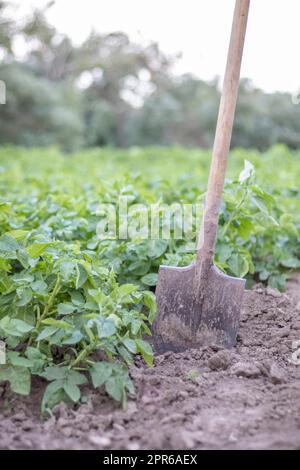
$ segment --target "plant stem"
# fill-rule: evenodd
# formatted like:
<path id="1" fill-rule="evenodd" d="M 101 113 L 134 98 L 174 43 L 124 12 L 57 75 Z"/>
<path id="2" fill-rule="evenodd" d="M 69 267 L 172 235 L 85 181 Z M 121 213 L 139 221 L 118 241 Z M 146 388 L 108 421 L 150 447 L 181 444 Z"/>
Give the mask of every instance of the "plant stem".
<path id="1" fill-rule="evenodd" d="M 46 304 L 43 312 L 40 318 L 40 321 L 46 318 L 48 315 L 49 310 L 52 305 L 54 300 L 60 289 L 60 276 L 58 273 L 56 283 L 52 292 L 47 303 Z"/>
<path id="2" fill-rule="evenodd" d="M 58 293 L 60 289 L 60 276 L 58 273 L 56 282 L 53 290 L 44 308 L 42 315 L 40 315 L 40 309 L 38 309 L 37 321 L 34 332 L 35 331 L 37 331 L 43 319 L 44 319 L 48 316 L 49 310 L 54 301 L 54 300 Z M 29 339 L 28 343 L 29 347 L 31 345 L 33 340 L 33 336 L 32 335 Z"/>

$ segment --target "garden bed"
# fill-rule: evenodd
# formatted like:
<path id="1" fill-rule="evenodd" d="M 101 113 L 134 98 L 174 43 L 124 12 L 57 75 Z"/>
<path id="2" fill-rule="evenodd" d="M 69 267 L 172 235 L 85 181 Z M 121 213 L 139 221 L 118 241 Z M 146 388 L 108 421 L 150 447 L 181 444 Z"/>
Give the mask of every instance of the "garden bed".
<path id="1" fill-rule="evenodd" d="M 130 370 L 137 392 L 135 399 L 129 397 L 127 409 L 123 410 L 103 392 L 85 390 L 86 404 L 72 409 L 63 404 L 54 408 L 52 417 L 43 421 L 40 416 L 40 404 L 44 386 L 39 379 L 34 381 L 31 395 L 25 398 L 10 394 L 9 386 L 0 386 L 0 449 L 9 449 L 300 449 L 300 365 L 296 365 L 297 359 L 295 341 L 300 340 L 300 278 L 296 276 L 289 283 L 285 294 L 259 285 L 245 294 L 237 347 L 230 351 L 219 350 L 214 346 L 179 354 L 169 353 L 156 357 L 154 367 L 149 370 L 139 358 Z"/>

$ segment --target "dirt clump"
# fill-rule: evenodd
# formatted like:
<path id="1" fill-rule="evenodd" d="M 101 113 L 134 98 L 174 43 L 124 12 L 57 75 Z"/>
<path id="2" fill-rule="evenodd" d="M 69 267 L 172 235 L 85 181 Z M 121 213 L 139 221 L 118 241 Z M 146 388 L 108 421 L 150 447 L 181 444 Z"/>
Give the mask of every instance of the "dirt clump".
<path id="1" fill-rule="evenodd" d="M 226 370 L 229 366 L 231 361 L 231 357 L 229 352 L 224 350 L 222 350 L 211 356 L 208 361 L 209 368 L 212 370 Z"/>
<path id="2" fill-rule="evenodd" d="M 258 285 L 253 290 L 245 292 L 237 346 L 228 352 L 213 345 L 179 354 L 169 353 L 156 357 L 154 368 L 148 369 L 139 358 L 130 371 L 136 387 L 136 396 L 129 399 L 127 409 L 123 410 L 102 391 L 85 390 L 86 404 L 72 409 L 62 404 L 53 409 L 53 416 L 46 420 L 40 418 L 40 400 L 45 385 L 34 379 L 31 397 L 19 397 L 10 393 L 8 386 L 0 384 L 0 449 L 234 449 L 300 449 L 300 366 L 295 348 L 300 338 L 300 310 L 297 306 L 300 300 L 300 276 L 289 285 L 285 294 Z"/>

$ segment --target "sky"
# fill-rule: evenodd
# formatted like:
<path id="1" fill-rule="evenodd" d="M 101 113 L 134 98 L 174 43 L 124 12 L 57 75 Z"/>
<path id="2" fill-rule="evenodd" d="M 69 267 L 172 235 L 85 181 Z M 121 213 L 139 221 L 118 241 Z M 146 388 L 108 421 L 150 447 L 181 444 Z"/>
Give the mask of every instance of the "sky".
<path id="1" fill-rule="evenodd" d="M 77 43 L 83 40 L 92 28 L 103 33 L 119 30 L 126 32 L 134 41 L 146 43 L 152 40 L 159 43 L 161 49 L 168 54 L 182 53 L 182 56 L 175 68 L 176 73 L 190 72 L 203 79 L 211 79 L 217 76 L 223 77 L 235 0 L 72 0 L 56 0 L 55 4 L 48 13 L 49 20 L 61 31 L 66 33 Z M 300 86 L 300 56 L 299 52 L 300 38 L 300 0 L 251 0 L 250 13 L 241 75 L 251 79 L 255 85 L 267 91 L 287 91 L 298 94 Z M 35 6 L 43 6 L 48 0 L 17 0 L 25 14 Z"/>

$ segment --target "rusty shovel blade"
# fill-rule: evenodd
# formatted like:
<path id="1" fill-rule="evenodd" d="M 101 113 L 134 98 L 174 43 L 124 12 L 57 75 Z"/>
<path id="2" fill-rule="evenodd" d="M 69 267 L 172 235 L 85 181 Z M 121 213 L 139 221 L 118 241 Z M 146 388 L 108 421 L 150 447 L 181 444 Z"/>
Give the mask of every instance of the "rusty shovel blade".
<path id="1" fill-rule="evenodd" d="M 195 269 L 195 264 L 183 268 L 160 266 L 158 281 L 156 292 L 156 296 L 158 308 L 157 316 L 153 326 L 153 337 L 154 349 L 159 354 L 168 351 L 180 352 L 188 349 L 197 348 L 205 345 L 214 344 L 227 348 L 235 346 L 239 322 L 240 311 L 245 285 L 245 280 L 231 277 L 222 273 L 212 264 L 202 289 L 194 291 Z"/>

